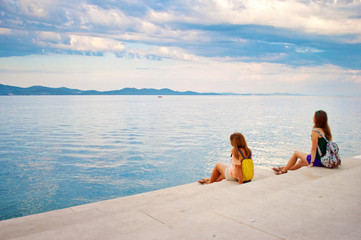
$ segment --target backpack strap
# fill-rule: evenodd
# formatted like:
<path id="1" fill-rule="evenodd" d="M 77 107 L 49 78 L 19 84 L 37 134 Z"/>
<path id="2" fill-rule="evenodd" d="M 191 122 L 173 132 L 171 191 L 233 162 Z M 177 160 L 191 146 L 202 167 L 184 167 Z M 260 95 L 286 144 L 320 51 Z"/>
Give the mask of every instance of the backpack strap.
<path id="1" fill-rule="evenodd" d="M 320 134 L 326 141 L 327 142 L 329 142 L 327 138 L 318 130 L 316 129 L 314 129 L 312 130 Z"/>
<path id="2" fill-rule="evenodd" d="M 312 130 L 320 134 L 326 141 L 328 144 L 328 141 L 326 137 L 318 130 L 316 129 L 314 129 Z M 322 153 L 319 146 L 317 146 L 319 155 L 321 158 L 322 154 Z"/>
<path id="3" fill-rule="evenodd" d="M 240 153 L 243 159 L 245 159 L 245 157 L 240 148 L 238 148 L 238 150 Z"/>
<path id="4" fill-rule="evenodd" d="M 242 157 L 244 158 L 242 159 L 246 159 L 240 148 L 238 148 L 239 152 L 240 152 Z M 251 151 L 248 157 L 248 159 L 251 159 L 252 155 L 252 153 Z"/>

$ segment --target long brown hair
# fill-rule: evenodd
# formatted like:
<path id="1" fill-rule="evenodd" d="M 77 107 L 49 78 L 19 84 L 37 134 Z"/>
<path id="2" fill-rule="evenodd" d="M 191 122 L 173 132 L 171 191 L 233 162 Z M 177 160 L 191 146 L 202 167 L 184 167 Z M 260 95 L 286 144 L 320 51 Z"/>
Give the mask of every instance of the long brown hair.
<path id="1" fill-rule="evenodd" d="M 248 157 L 251 152 L 251 151 L 248 147 L 246 141 L 244 137 L 241 133 L 237 132 L 235 132 L 230 136 L 230 140 L 232 147 L 233 145 L 233 149 L 232 153 L 233 153 L 235 158 L 239 159 L 240 155 L 238 148 L 241 148 L 245 150 L 246 156 L 244 157 Z"/>
<path id="2" fill-rule="evenodd" d="M 332 140 L 332 136 L 330 128 L 328 124 L 328 119 L 327 114 L 325 111 L 321 110 L 317 111 L 316 110 L 314 117 L 314 128 L 321 128 L 324 132 L 325 133 L 325 137 L 330 141 Z"/>

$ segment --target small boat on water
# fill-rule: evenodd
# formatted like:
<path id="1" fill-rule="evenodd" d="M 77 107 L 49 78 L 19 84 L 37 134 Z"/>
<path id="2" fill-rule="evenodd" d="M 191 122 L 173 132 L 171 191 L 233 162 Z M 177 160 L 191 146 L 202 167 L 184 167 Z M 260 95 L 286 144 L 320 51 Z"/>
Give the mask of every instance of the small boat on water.
<path id="1" fill-rule="evenodd" d="M 158 98 L 162 98 L 164 96 L 158 96 Z"/>

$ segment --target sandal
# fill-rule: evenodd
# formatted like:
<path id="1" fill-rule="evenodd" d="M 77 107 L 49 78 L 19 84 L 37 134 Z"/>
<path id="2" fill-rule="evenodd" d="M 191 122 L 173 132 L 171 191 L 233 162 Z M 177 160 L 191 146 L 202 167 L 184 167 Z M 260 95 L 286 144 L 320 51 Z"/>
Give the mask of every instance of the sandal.
<path id="1" fill-rule="evenodd" d="M 285 171 L 279 170 L 281 171 L 276 171 L 275 174 L 277 175 L 281 175 L 287 173 L 287 171 L 283 172 Z"/>

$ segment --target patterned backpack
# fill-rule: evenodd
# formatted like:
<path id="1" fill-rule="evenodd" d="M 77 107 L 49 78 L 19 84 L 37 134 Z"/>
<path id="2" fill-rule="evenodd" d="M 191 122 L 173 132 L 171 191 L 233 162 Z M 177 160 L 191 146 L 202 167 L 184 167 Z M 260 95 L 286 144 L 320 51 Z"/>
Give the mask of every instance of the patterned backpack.
<path id="1" fill-rule="evenodd" d="M 318 133 L 325 139 L 327 143 L 326 148 L 326 152 L 325 154 L 320 160 L 323 166 L 330 168 L 339 167 L 337 166 L 341 165 L 341 159 L 339 155 L 339 149 L 338 145 L 334 142 L 328 141 L 324 135 L 319 131 L 315 129 L 313 130 L 316 131 Z M 318 145 L 318 152 L 321 157 L 322 155 L 321 151 Z"/>

